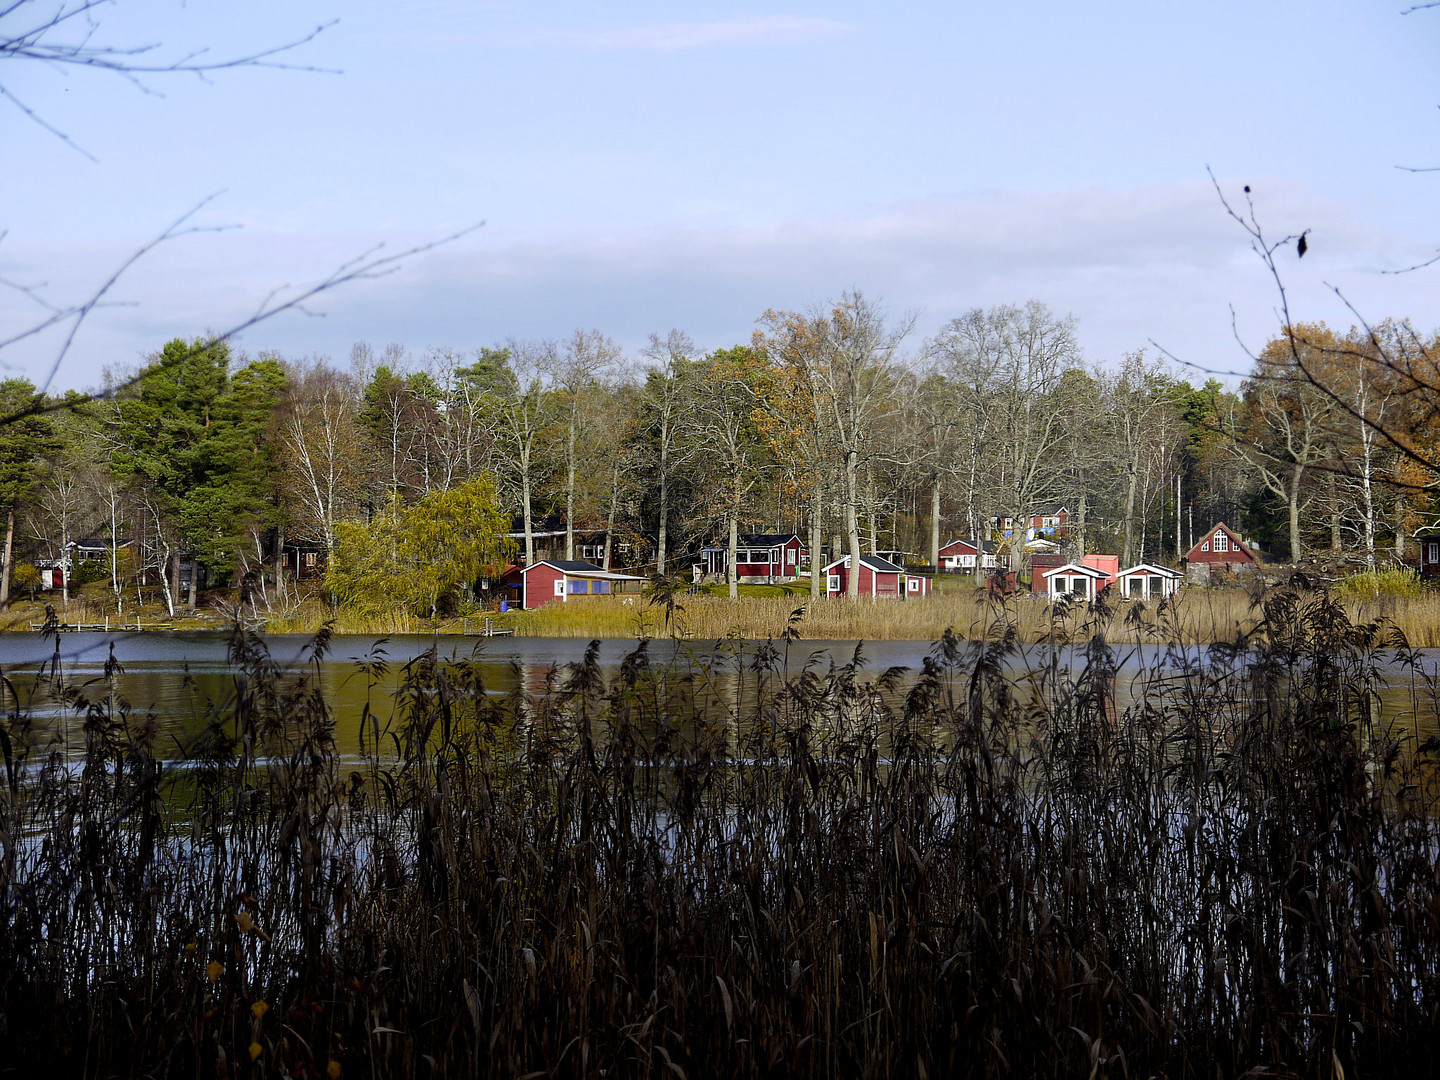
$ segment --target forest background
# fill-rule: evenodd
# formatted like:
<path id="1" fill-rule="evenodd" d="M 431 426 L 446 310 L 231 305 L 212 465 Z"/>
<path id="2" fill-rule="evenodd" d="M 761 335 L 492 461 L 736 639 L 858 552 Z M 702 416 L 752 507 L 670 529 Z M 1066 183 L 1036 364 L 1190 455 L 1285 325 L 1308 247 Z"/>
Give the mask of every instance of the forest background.
<path id="1" fill-rule="evenodd" d="M 907 551 L 913 564 L 936 565 L 939 544 L 954 538 L 999 538 L 997 519 L 1024 519 L 1048 502 L 1069 508 L 1069 550 L 1117 552 L 1124 561 L 1174 562 L 1212 522 L 1225 521 L 1249 534 L 1277 562 L 1346 552 L 1371 568 L 1404 560 L 1406 537 L 1432 513 L 1422 447 L 1433 443 L 1432 422 L 1398 372 L 1428 370 L 1437 343 L 1399 319 L 1343 332 L 1306 324 L 1268 343 L 1238 392 L 1211 377 L 1198 387 L 1161 358 L 1141 350 L 1098 366 L 1083 362 L 1073 323 L 1036 302 L 967 312 L 924 341 L 861 294 L 847 294 L 826 309 L 763 313 L 749 342 L 701 354 L 682 331 L 652 336 L 642 355 L 630 356 L 600 330 L 578 330 L 565 341 L 514 340 L 475 349 L 354 346 L 348 361 L 240 354 L 219 340 L 170 341 L 137 370 L 110 372 L 108 397 L 45 399 L 23 378 L 0 383 L 6 414 L 30 414 L 2 429 L 0 491 L 7 519 L 0 601 L 38 585 L 37 561 L 50 566 L 84 536 L 133 541 L 76 570 L 74 584 L 109 593 L 117 611 L 156 593 L 171 611 L 198 598 L 181 584 L 181 562 L 198 561 L 209 585 L 239 586 L 268 609 L 292 607 L 303 596 L 272 569 L 285 541 L 324 551 L 326 598 L 359 611 L 397 605 L 429 617 L 480 599 L 476 584 L 533 551 L 541 522 L 560 522 L 573 558 L 576 531 L 604 530 L 605 559 L 621 544 L 633 571 L 686 576 L 700 546 L 754 531 L 797 531 L 818 551 Z"/>

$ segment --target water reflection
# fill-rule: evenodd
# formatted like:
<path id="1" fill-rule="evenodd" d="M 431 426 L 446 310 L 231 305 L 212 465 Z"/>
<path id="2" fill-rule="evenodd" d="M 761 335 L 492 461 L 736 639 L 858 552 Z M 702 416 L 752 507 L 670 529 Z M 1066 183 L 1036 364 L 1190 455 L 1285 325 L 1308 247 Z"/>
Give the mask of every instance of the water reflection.
<path id="1" fill-rule="evenodd" d="M 3 708 L 29 710 L 36 727 L 66 737 L 74 725 L 75 711 L 64 708 L 50 695 L 48 677 L 58 668 L 67 683 L 92 696 L 103 694 L 103 671 L 112 651 L 122 667 L 114 689 L 139 714 L 152 714 L 161 733 L 157 751 L 177 758 L 217 709 L 224 713 L 234 701 L 236 682 L 225 634 L 68 633 L 48 640 L 37 634 L 0 635 Z M 532 638 L 480 639 L 419 635 L 390 637 L 336 636 L 318 665 L 304 635 L 267 638 L 272 657 L 283 674 L 318 669 L 320 686 L 336 717 L 338 749 L 347 757 L 361 753 L 359 723 L 367 703 L 372 714 L 387 716 L 407 665 L 435 646 L 441 658 L 476 662 L 487 694 L 543 697 L 563 683 L 565 665 L 582 662 L 588 643 L 580 639 Z M 733 752 L 743 737 L 739 717 L 753 715 L 756 694 L 774 694 L 780 677 L 851 662 L 857 649 L 854 642 L 797 641 L 774 660 L 783 669 L 773 677 L 757 677 L 755 643 L 666 641 L 650 643 L 651 667 L 667 671 L 656 690 L 665 700 L 664 716 L 683 713 L 725 732 L 725 745 Z M 1179 676 L 1186 666 L 1210 663 L 1208 650 L 1200 647 L 1177 651 L 1158 646 L 1121 646 L 1113 652 L 1113 669 L 1095 673 L 1088 687 L 1104 698 L 1104 714 L 1115 719 L 1141 700 L 1156 705 L 1184 681 Z M 1406 667 L 1385 653 L 1381 668 L 1386 681 L 1376 688 L 1377 720 L 1419 740 L 1440 733 L 1437 711 L 1440 686 L 1440 650 L 1422 650 L 1416 667 Z M 1029 646 L 1006 661 L 1007 672 L 1022 695 L 1043 701 L 1042 687 L 1059 685 L 1082 671 L 1087 663 L 1083 648 Z M 863 644 L 861 680 L 876 680 L 889 669 L 903 667 L 896 694 L 912 684 L 932 646 L 924 641 L 890 641 Z M 635 640 L 601 640 L 596 657 L 604 677 L 614 678 Z"/>

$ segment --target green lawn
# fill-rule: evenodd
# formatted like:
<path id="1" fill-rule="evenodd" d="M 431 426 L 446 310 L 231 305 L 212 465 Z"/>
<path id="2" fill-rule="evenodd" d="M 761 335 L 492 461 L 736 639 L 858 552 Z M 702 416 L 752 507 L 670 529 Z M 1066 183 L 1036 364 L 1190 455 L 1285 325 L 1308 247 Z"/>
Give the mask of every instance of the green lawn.
<path id="1" fill-rule="evenodd" d="M 772 597 L 795 596 L 809 597 L 810 585 L 807 578 L 799 581 L 780 584 L 741 584 L 737 586 L 739 597 Z M 727 584 L 707 584 L 700 587 L 702 593 L 719 597 L 725 597 L 729 595 Z"/>

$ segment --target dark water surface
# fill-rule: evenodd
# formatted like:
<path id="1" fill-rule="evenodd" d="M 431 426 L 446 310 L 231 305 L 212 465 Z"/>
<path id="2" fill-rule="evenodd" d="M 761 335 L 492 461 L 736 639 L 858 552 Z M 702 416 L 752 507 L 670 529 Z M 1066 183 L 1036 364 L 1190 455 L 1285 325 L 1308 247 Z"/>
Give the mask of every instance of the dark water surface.
<path id="1" fill-rule="evenodd" d="M 227 635 L 211 633 L 115 633 L 67 633 L 51 639 L 37 634 L 0 634 L 0 672 L 8 681 L 3 708 L 28 707 L 38 726 L 66 733 L 76 716 L 56 703 L 36 673 L 57 657 L 66 682 L 75 687 L 100 678 L 112 649 L 123 670 L 116 687 L 137 713 L 154 712 L 163 735 L 157 750 L 164 756 L 179 756 L 188 739 L 203 728 L 209 709 L 226 706 L 235 692 L 234 673 L 227 657 Z M 320 681 L 337 721 L 337 740 L 343 753 L 359 752 L 358 722 L 364 703 L 383 716 L 389 713 L 391 696 L 401 680 L 403 665 L 437 645 L 440 657 L 478 661 L 487 691 L 507 694 L 521 686 L 531 694 L 543 693 L 554 670 L 582 660 L 589 642 L 579 638 L 474 638 L 409 635 L 389 637 L 335 636 L 320 667 Z M 1419 673 L 1387 660 L 1384 665 L 1389 683 L 1380 691 L 1384 721 L 1423 735 L 1438 731 L 1435 686 L 1440 686 L 1440 650 L 1424 650 Z M 689 672 L 702 665 L 723 673 L 745 663 L 754 651 L 754 644 L 652 641 L 651 664 Z M 1116 646 L 1115 703 L 1121 710 L 1137 699 L 1139 675 L 1166 667 L 1165 647 Z M 904 667 L 917 674 L 933 645 L 919 641 L 879 641 L 863 643 L 863 677 L 874 678 L 891 667 Z M 1028 646 L 1006 665 L 1021 686 L 1052 664 L 1078 672 L 1085 662 L 1078 649 Z M 792 675 L 808 664 L 849 663 L 857 646 L 855 642 L 803 641 L 791 644 L 787 661 Z M 275 635 L 265 639 L 281 671 L 298 672 L 310 662 L 307 635 Z M 633 639 L 606 639 L 600 643 L 599 662 L 607 677 L 617 674 L 621 660 L 637 646 Z M 359 670 L 358 664 L 383 656 L 390 666 L 385 678 L 376 681 Z M 1206 650 L 1196 647 L 1187 655 L 1202 658 Z"/>

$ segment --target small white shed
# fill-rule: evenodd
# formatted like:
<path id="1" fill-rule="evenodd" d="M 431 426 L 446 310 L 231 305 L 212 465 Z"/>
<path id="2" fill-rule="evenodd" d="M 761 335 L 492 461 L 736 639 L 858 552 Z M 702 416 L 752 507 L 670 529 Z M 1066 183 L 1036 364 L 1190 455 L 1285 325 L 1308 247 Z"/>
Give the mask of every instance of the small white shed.
<path id="1" fill-rule="evenodd" d="M 1073 562 L 1041 572 L 1041 577 L 1045 584 L 1044 593 L 1050 596 L 1070 595 L 1088 601 L 1095 600 L 1098 590 L 1103 589 L 1110 576 L 1103 570 Z"/>
<path id="2" fill-rule="evenodd" d="M 1116 584 L 1120 596 L 1127 599 L 1158 599 L 1175 595 L 1183 576 L 1180 571 L 1151 564 L 1142 563 L 1119 571 L 1117 575 Z"/>

